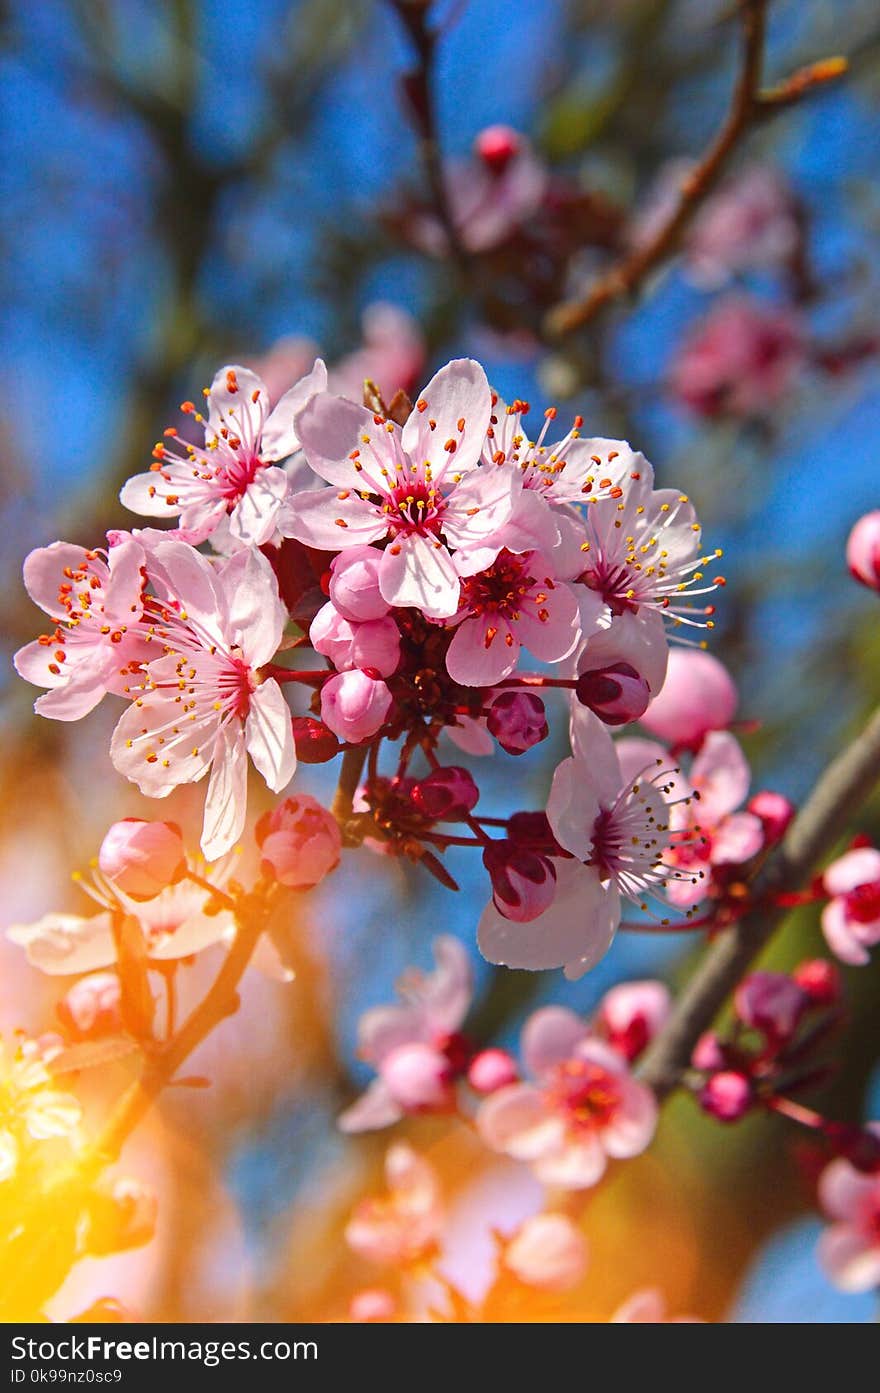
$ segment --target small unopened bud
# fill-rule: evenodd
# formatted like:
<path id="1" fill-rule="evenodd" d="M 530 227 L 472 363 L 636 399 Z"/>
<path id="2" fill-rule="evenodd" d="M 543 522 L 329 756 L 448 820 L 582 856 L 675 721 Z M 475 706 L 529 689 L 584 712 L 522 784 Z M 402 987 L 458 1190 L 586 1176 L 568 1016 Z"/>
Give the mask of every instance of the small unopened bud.
<path id="1" fill-rule="evenodd" d="M 516 1061 L 508 1052 L 494 1047 L 480 1052 L 472 1061 L 467 1075 L 470 1086 L 480 1095 L 487 1095 L 518 1081 L 519 1076 Z"/>
<path id="2" fill-rule="evenodd" d="M 433 769 L 426 777 L 416 782 L 411 793 L 412 800 L 418 810 L 426 817 L 433 820 L 459 820 L 471 812 L 479 800 L 479 791 L 473 777 L 466 769 L 456 766 Z"/>
<path id="3" fill-rule="evenodd" d="M 76 982 L 57 1005 L 56 1010 L 61 1021 L 71 1034 L 81 1037 L 94 1037 L 119 1031 L 123 1024 L 121 1008 L 121 986 L 119 978 L 115 972 L 106 971 L 89 974 Z"/>
<path id="4" fill-rule="evenodd" d="M 486 128 L 478 134 L 474 143 L 475 154 L 494 174 L 501 175 L 522 148 L 522 139 L 518 132 L 506 125 L 498 124 Z"/>
<path id="5" fill-rule="evenodd" d="M 641 724 L 660 739 L 671 745 L 697 749 L 708 731 L 727 729 L 734 715 L 738 700 L 736 688 L 727 670 L 712 654 L 698 649 L 674 648 L 670 650 L 666 679 L 663 686 L 642 717 Z"/>
<path id="6" fill-rule="evenodd" d="M 454 1095 L 451 1065 L 445 1055 L 427 1043 L 411 1042 L 394 1049 L 382 1062 L 381 1076 L 395 1102 L 408 1113 L 433 1112 L 446 1111 L 454 1104 Z"/>
<path id="7" fill-rule="evenodd" d="M 741 1073 L 732 1070 L 717 1073 L 710 1078 L 699 1094 L 699 1101 L 703 1110 L 720 1121 L 728 1123 L 739 1120 L 750 1109 L 753 1099 L 752 1086 L 748 1078 Z"/>
<path id="8" fill-rule="evenodd" d="M 734 998 L 734 1009 L 740 1020 L 747 1026 L 760 1031 L 773 1041 L 778 1042 L 788 1039 L 796 1031 L 808 1002 L 806 995 L 798 983 L 786 974 L 759 970 L 747 976 L 737 989 Z"/>
<path id="9" fill-rule="evenodd" d="M 880 509 L 868 513 L 857 521 L 849 536 L 846 549 L 846 558 L 851 574 L 863 584 L 875 590 L 880 590 Z"/>
<path id="10" fill-rule="evenodd" d="M 345 551 L 336 556 L 331 564 L 329 595 L 339 613 L 348 621 L 361 622 L 379 619 L 387 615 L 391 607 L 383 598 L 380 591 L 378 577 L 383 554 L 378 548 L 370 546 L 359 546 Z"/>
<path id="11" fill-rule="evenodd" d="M 693 1067 L 699 1070 L 708 1072 L 722 1069 L 726 1062 L 725 1051 L 717 1034 L 713 1031 L 706 1031 L 698 1040 L 692 1053 L 692 1061 Z"/>
<path id="12" fill-rule="evenodd" d="M 254 831 L 260 851 L 263 872 L 289 888 L 304 889 L 317 885 L 339 862 L 341 850 L 341 834 L 335 817 L 316 800 L 305 793 L 285 800 L 260 818 Z"/>
<path id="13" fill-rule="evenodd" d="M 487 728 L 505 751 L 514 755 L 521 754 L 546 738 L 549 732 L 544 703 L 535 693 L 523 691 L 507 690 L 497 696 L 488 711 Z"/>
<path id="14" fill-rule="evenodd" d="M 552 904 L 556 890 L 556 872 L 550 858 L 504 838 L 494 842 L 483 851 L 483 862 L 490 876 L 493 890 L 493 901 L 500 914 L 515 922 L 528 922 L 538 917 Z"/>
<path id="15" fill-rule="evenodd" d="M 122 820 L 112 825 L 104 837 L 98 856 L 99 869 L 122 892 L 139 899 L 150 899 L 179 879 L 186 871 L 185 853 L 180 830 L 175 824 L 167 822 L 149 822 L 133 818 Z"/>
<path id="16" fill-rule="evenodd" d="M 324 722 L 341 740 L 357 744 L 369 739 L 378 732 L 386 720 L 392 704 L 391 694 L 385 682 L 356 669 L 336 675 L 323 683 L 321 691 L 321 716 Z"/>
<path id="17" fill-rule="evenodd" d="M 315 764 L 329 762 L 340 752 L 340 744 L 335 734 L 321 721 L 312 717 L 292 717 L 293 732 L 298 761 L 307 764 Z"/>
<path id="18" fill-rule="evenodd" d="M 796 812 L 795 806 L 784 795 L 768 790 L 760 790 L 747 803 L 747 810 L 760 819 L 764 830 L 765 844 L 775 844 L 783 837 Z"/>
<path id="19" fill-rule="evenodd" d="M 629 663 L 619 662 L 606 668 L 586 671 L 577 680 L 576 693 L 578 700 L 592 711 L 606 724 L 614 726 L 625 724 L 637 720 L 646 711 L 651 699 L 651 694 L 647 681 Z"/>
<path id="20" fill-rule="evenodd" d="M 841 997 L 842 990 L 840 973 L 836 965 L 826 959 L 820 958 L 803 962 L 794 970 L 793 977 L 798 986 L 815 1006 L 829 1006 L 837 1004 Z"/>

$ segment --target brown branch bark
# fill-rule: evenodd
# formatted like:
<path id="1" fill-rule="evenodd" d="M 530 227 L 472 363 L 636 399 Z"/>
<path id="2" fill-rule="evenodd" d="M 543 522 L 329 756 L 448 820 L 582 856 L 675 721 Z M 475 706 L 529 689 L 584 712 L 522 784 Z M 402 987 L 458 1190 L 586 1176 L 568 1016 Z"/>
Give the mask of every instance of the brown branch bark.
<path id="1" fill-rule="evenodd" d="M 760 904 L 735 927 L 729 930 L 710 948 L 676 1003 L 673 1015 L 647 1054 L 640 1076 L 662 1098 L 676 1087 L 689 1064 L 693 1048 L 756 957 L 791 910 L 771 906 L 774 897 L 799 889 L 880 781 L 880 707 L 854 742 L 826 768 L 778 849 L 754 883 L 754 897 Z"/>
<path id="2" fill-rule="evenodd" d="M 620 297 L 634 293 L 650 272 L 671 255 L 698 207 L 717 182 L 742 139 L 756 120 L 788 105 L 820 85 L 841 75 L 847 68 L 843 59 L 830 59 L 813 65 L 764 95 L 761 90 L 767 7 L 770 0 L 741 0 L 741 54 L 738 74 L 728 112 L 717 134 L 693 170 L 683 179 L 676 204 L 652 238 L 619 261 L 597 280 L 584 297 L 560 303 L 549 311 L 545 323 L 548 336 L 556 338 L 570 334 L 593 320 L 602 309 Z"/>

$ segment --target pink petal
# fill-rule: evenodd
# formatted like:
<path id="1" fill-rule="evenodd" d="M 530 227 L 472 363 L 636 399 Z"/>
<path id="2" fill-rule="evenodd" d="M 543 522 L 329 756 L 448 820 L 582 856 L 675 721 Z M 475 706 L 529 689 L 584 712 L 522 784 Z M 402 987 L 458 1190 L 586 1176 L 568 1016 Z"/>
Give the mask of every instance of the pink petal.
<path id="1" fill-rule="evenodd" d="M 516 501 L 522 492 L 521 476 L 512 469 L 480 469 L 468 474 L 448 493 L 442 531 L 451 545 L 465 555 L 459 562 L 461 574 L 474 574 L 474 568 L 466 562 L 470 549 L 477 549 L 483 562 L 487 565 L 489 556 L 497 553 L 502 544 L 503 529 L 512 515 Z"/>
<path id="2" fill-rule="evenodd" d="M 446 655 L 447 670 L 454 681 L 462 685 L 475 687 L 492 686 L 513 672 L 519 658 L 520 644 L 507 622 L 498 615 L 483 614 L 478 617 L 467 618 L 457 627 Z"/>
<path id="3" fill-rule="evenodd" d="M 569 1189 L 589 1188 L 598 1182 L 606 1168 L 606 1157 L 598 1138 L 589 1132 L 582 1136 L 567 1139 L 562 1146 L 550 1153 L 537 1159 L 534 1165 L 535 1174 L 544 1184 Z"/>
<path id="4" fill-rule="evenodd" d="M 219 369 L 215 375 L 208 393 L 208 429 L 205 438 L 210 439 L 225 426 L 235 425 L 239 436 L 246 446 L 256 446 L 269 405 L 269 397 L 261 378 L 252 371 L 240 365 L 227 365 Z M 230 390 L 230 382 L 234 378 L 235 390 Z"/>
<path id="5" fill-rule="evenodd" d="M 229 648 L 231 642 L 238 645 L 246 662 L 253 668 L 258 668 L 275 657 L 287 619 L 287 611 L 279 596 L 277 582 L 268 560 L 257 550 L 248 548 L 235 553 L 218 570 L 214 583 L 221 598 L 221 611 L 224 621 L 224 647 Z"/>
<path id="6" fill-rule="evenodd" d="M 387 448 L 383 440 L 384 428 L 377 428 L 372 413 L 362 406 L 328 393 L 319 393 L 311 398 L 295 419 L 294 428 L 311 467 L 319 476 L 335 486 L 345 489 L 359 487 L 359 476 L 350 457 L 353 451 L 361 451 L 367 474 L 374 468 L 377 477 L 374 482 L 381 482 L 380 467 L 374 463 L 370 450 L 361 437 L 368 436 L 385 455 Z"/>
<path id="7" fill-rule="evenodd" d="M 470 955 L 460 941 L 450 935 L 439 935 L 434 939 L 433 950 L 436 966 L 435 971 L 421 980 L 415 998 L 426 1011 L 434 1028 L 439 1032 L 451 1033 L 459 1029 L 469 1009 L 473 996 L 473 967 Z"/>
<path id="8" fill-rule="evenodd" d="M 528 649 L 532 655 L 542 661 L 557 662 L 568 656 L 575 648 L 581 636 L 579 606 L 574 592 L 562 582 L 557 582 L 554 588 L 546 590 L 546 600 L 534 609 L 532 600 L 524 606 L 514 626 L 514 634 Z"/>
<path id="9" fill-rule="evenodd" d="M 70 914 L 50 913 L 31 925 L 14 925 L 7 930 L 7 937 L 13 942 L 25 948 L 28 960 L 33 966 L 50 975 L 70 975 L 90 972 L 110 965 L 117 959 L 110 912 L 104 912 L 88 918 Z"/>
<path id="10" fill-rule="evenodd" d="M 575 1048 L 587 1035 L 587 1027 L 574 1011 L 559 1006 L 548 1006 L 533 1013 L 526 1022 L 521 1039 L 521 1053 L 524 1067 L 533 1076 L 539 1079 L 557 1065 L 569 1059 Z"/>
<path id="11" fill-rule="evenodd" d="M 862 884 L 869 884 L 880 880 L 880 852 L 871 846 L 851 850 L 833 862 L 823 873 L 823 880 L 826 889 L 831 896 L 845 895 Z"/>
<path id="12" fill-rule="evenodd" d="M 823 933 L 830 948 L 837 958 L 848 964 L 862 966 L 870 962 L 870 955 L 860 941 L 847 915 L 845 904 L 841 899 L 833 899 L 822 909 L 821 924 Z"/>
<path id="13" fill-rule="evenodd" d="M 440 542 L 414 532 L 398 538 L 384 551 L 379 574 L 380 592 L 389 605 L 418 608 L 430 618 L 446 618 L 455 614 L 459 605 L 460 582 L 448 552 Z"/>
<path id="14" fill-rule="evenodd" d="M 280 398 L 263 426 L 260 453 L 262 459 L 268 461 L 285 459 L 300 447 L 294 423 L 295 418 L 314 395 L 327 389 L 327 371 L 324 362 L 319 357 L 310 372 L 303 377 Z"/>
<path id="15" fill-rule="evenodd" d="M 563 848 L 582 860 L 586 860 L 591 852 L 594 826 L 601 810 L 599 795 L 593 782 L 587 775 L 585 762 L 577 758 L 568 758 L 559 764 L 554 773 L 546 808 L 547 816 L 556 839 Z"/>
<path id="16" fill-rule="evenodd" d="M 240 726 L 237 722 L 233 727 L 228 727 L 218 736 L 213 752 L 213 764 L 206 798 L 201 843 L 202 852 L 208 861 L 213 861 L 232 849 L 241 836 L 245 824 L 247 793 L 247 761 L 244 736 Z"/>
<path id="17" fill-rule="evenodd" d="M 400 1046 L 415 1042 L 429 1042 L 433 1033 L 426 1013 L 420 1002 L 417 1006 L 401 1005 L 382 1006 L 367 1011 L 360 1019 L 358 1026 L 358 1055 L 378 1069 L 385 1058 Z"/>
<path id="18" fill-rule="evenodd" d="M 643 1085 L 628 1077 L 621 1080 L 622 1095 L 621 1102 L 612 1119 L 602 1131 L 602 1144 L 608 1156 L 616 1158 L 628 1158 L 639 1154 L 645 1150 L 653 1138 L 657 1123 L 658 1107 L 653 1093 Z"/>
<path id="19" fill-rule="evenodd" d="M 826 1166 L 819 1180 L 818 1193 L 820 1204 L 827 1215 L 833 1219 L 854 1221 L 875 1196 L 880 1204 L 880 1176 L 867 1174 L 859 1171 L 844 1158 L 838 1157 Z"/>
<path id="20" fill-rule="evenodd" d="M 478 464 L 491 414 L 491 393 L 484 369 L 472 359 L 456 359 L 444 366 L 430 381 L 417 398 L 418 403 L 425 402 L 425 407 L 412 412 L 404 427 L 402 440 L 404 451 L 419 464 L 429 462 L 438 481 L 451 464 L 458 473 Z M 457 441 L 456 451 L 451 455 L 444 448 L 448 440 Z M 460 430 L 459 421 L 464 423 Z"/>
<path id="21" fill-rule="evenodd" d="M 334 489 L 319 489 L 300 492 L 288 501 L 283 521 L 284 535 L 294 538 L 317 549 L 333 552 L 349 547 L 374 542 L 387 535 L 387 524 L 371 504 L 364 501 L 350 486 L 340 491 L 349 496 L 343 497 Z"/>
<path id="22" fill-rule="evenodd" d="M 245 723 L 247 751 L 272 792 L 279 792 L 287 786 L 294 774 L 297 762 L 290 710 L 278 683 L 271 679 L 262 683 L 251 699 L 250 709 Z"/>
<path id="23" fill-rule="evenodd" d="M 528 1084 L 513 1084 L 500 1090 L 483 1101 L 477 1114 L 477 1129 L 489 1147 L 523 1161 L 534 1161 L 551 1153 L 561 1144 L 564 1134 L 564 1124 L 557 1115 L 549 1111 L 540 1092 Z"/>
<path id="24" fill-rule="evenodd" d="M 282 469 L 270 467 L 258 471 L 254 479 L 248 486 L 229 516 L 229 531 L 232 539 L 243 546 L 258 547 L 270 541 L 277 528 L 277 521 L 280 508 L 286 497 L 289 485 L 288 477 Z"/>
<path id="25" fill-rule="evenodd" d="M 713 865 L 730 864 L 740 864 L 749 860 L 762 849 L 764 842 L 763 824 L 759 818 L 747 812 L 732 814 L 724 818 L 712 834 L 710 858 Z M 701 816 L 699 807 L 697 817 Z"/>
<path id="26" fill-rule="evenodd" d="M 825 1231 L 819 1239 L 818 1252 L 820 1262 L 836 1286 L 847 1292 L 869 1292 L 880 1285 L 880 1244 L 846 1224 L 835 1224 Z"/>
<path id="27" fill-rule="evenodd" d="M 747 795 L 750 782 L 750 770 L 744 754 L 734 736 L 725 731 L 710 731 L 706 736 L 700 751 L 691 766 L 690 781 L 701 793 L 699 813 L 700 820 L 711 826 L 719 823 L 724 816 L 739 807 Z"/>
<path id="28" fill-rule="evenodd" d="M 380 1129 L 393 1124 L 403 1117 L 403 1111 L 393 1099 L 387 1086 L 381 1078 L 374 1079 L 364 1093 L 338 1117 L 337 1124 L 341 1131 L 351 1133 Z"/>
<path id="29" fill-rule="evenodd" d="M 63 574 L 65 567 L 76 570 L 81 567 L 85 554 L 85 548 L 71 543 L 56 541 L 49 546 L 32 550 L 26 557 L 23 568 L 23 579 L 28 595 L 44 612 L 56 619 L 66 618 L 66 611 L 59 603 L 59 586 L 64 578 Z"/>

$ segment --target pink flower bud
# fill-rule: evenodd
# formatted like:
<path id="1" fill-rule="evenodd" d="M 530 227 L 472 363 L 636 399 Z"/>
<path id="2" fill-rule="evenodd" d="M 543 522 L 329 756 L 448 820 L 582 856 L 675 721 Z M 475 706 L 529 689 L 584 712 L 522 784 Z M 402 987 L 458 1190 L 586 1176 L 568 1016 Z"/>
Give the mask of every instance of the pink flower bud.
<path id="1" fill-rule="evenodd" d="M 479 1053 L 473 1060 L 468 1071 L 468 1083 L 478 1094 L 487 1095 L 518 1081 L 519 1076 L 516 1061 L 507 1051 L 491 1047 Z"/>
<path id="2" fill-rule="evenodd" d="M 87 1236 L 88 1251 L 95 1256 L 102 1256 L 143 1245 L 151 1240 L 154 1235 L 158 1205 L 154 1190 L 134 1179 L 124 1177 L 109 1181 L 99 1181 L 88 1200 L 89 1224 Z"/>
<path id="3" fill-rule="evenodd" d="M 769 790 L 760 790 L 747 803 L 747 810 L 760 819 L 763 825 L 766 845 L 771 845 L 781 840 L 794 816 L 796 811 L 794 804 L 783 795 Z"/>
<path id="4" fill-rule="evenodd" d="M 791 977 L 782 973 L 759 971 L 747 976 L 737 989 L 734 998 L 734 1010 L 743 1024 L 762 1032 L 772 1041 L 779 1042 L 790 1038 L 796 1030 L 808 1003 L 804 991 Z"/>
<path id="5" fill-rule="evenodd" d="M 397 667 L 400 657 L 400 635 L 396 624 L 390 616 L 364 622 L 352 622 L 344 618 L 332 603 L 328 603 L 318 612 L 308 632 L 314 650 L 331 659 L 338 672 L 356 668 L 375 669 L 379 676 L 389 676 Z"/>
<path id="6" fill-rule="evenodd" d="M 311 888 L 320 882 L 339 863 L 341 848 L 341 835 L 336 819 L 316 800 L 305 793 L 288 798 L 260 818 L 255 829 L 255 838 L 260 849 L 263 874 L 274 876 L 280 884 L 297 889 Z"/>
<path id="7" fill-rule="evenodd" d="M 494 904 L 501 915 L 515 922 L 528 922 L 538 917 L 552 904 L 556 889 L 556 871 L 549 858 L 512 841 L 504 839 L 495 841 L 484 850 L 482 860 L 491 878 Z"/>
<path id="8" fill-rule="evenodd" d="M 587 1245 L 584 1236 L 568 1216 L 560 1213 L 540 1213 L 527 1220 L 520 1228 L 506 1247 L 504 1254 L 504 1265 L 524 1284 L 544 1291 L 559 1292 L 569 1290 L 580 1282 L 587 1269 Z"/>
<path id="9" fill-rule="evenodd" d="M 749 1109 L 753 1099 L 751 1083 L 747 1077 L 741 1073 L 732 1070 L 716 1073 L 710 1078 L 699 1094 L 699 1102 L 704 1111 L 722 1122 L 733 1122 L 739 1120 Z"/>
<path id="10" fill-rule="evenodd" d="M 57 1005 L 56 1011 L 64 1026 L 73 1034 L 80 1037 L 93 1037 L 117 1032 L 122 1028 L 121 997 L 121 985 L 116 972 L 94 972 L 76 982 Z"/>
<path id="11" fill-rule="evenodd" d="M 614 726 L 624 724 L 639 719 L 647 709 L 651 699 L 650 689 L 646 680 L 629 663 L 620 662 L 601 669 L 586 671 L 577 679 L 576 694 L 579 701 L 590 709 L 606 724 Z"/>
<path id="12" fill-rule="evenodd" d="M 167 822 L 148 822 L 137 819 L 125 819 L 112 825 L 105 836 L 99 851 L 98 862 L 100 870 L 119 890 L 136 898 L 150 899 L 178 879 L 186 872 L 185 852 L 180 831 L 175 824 Z"/>
<path id="13" fill-rule="evenodd" d="M 543 701 L 533 692 L 506 690 L 496 697 L 489 708 L 487 726 L 490 734 L 494 736 L 505 751 L 513 755 L 521 754 L 547 737 L 549 730 Z"/>
<path id="14" fill-rule="evenodd" d="M 336 736 L 318 719 L 311 717 L 293 717 L 292 724 L 297 757 L 301 763 L 310 764 L 325 763 L 334 758 L 340 751 L 340 745 Z"/>
<path id="15" fill-rule="evenodd" d="M 387 718 L 392 704 L 391 693 L 383 680 L 374 678 L 362 671 L 355 669 L 334 676 L 324 683 L 321 692 L 321 715 L 324 722 L 341 740 L 356 744 L 369 739 L 379 731 Z"/>
<path id="16" fill-rule="evenodd" d="M 631 1061 L 639 1056 L 663 1026 L 669 1015 L 671 1004 L 669 991 L 662 982 L 647 980 L 619 984 L 607 992 L 600 1005 L 598 1018 L 602 1033 L 611 1045 Z"/>
<path id="17" fill-rule="evenodd" d="M 796 983 L 815 1006 L 834 1006 L 841 998 L 842 987 L 840 973 L 836 965 L 826 959 L 820 958 L 803 962 L 794 970 L 793 977 Z"/>
<path id="18" fill-rule="evenodd" d="M 360 1290 L 352 1297 L 349 1308 L 350 1321 L 358 1323 L 374 1323 L 392 1321 L 396 1311 L 396 1301 L 391 1293 L 380 1288 Z"/>
<path id="19" fill-rule="evenodd" d="M 486 128 L 478 134 L 474 143 L 474 149 L 478 158 L 495 174 L 502 174 L 511 161 L 522 149 L 521 135 L 509 126 L 498 124 Z"/>
<path id="20" fill-rule="evenodd" d="M 342 617 L 352 622 L 364 622 L 382 618 L 388 614 L 390 607 L 381 594 L 378 581 L 379 568 L 383 553 L 373 546 L 352 547 L 338 555 L 332 560 L 329 587 L 330 598 Z"/>
<path id="21" fill-rule="evenodd" d="M 850 533 L 846 548 L 846 558 L 852 575 L 863 584 L 875 590 L 880 590 L 880 510 L 868 513 L 858 520 Z"/>
<path id="22" fill-rule="evenodd" d="M 708 1031 L 701 1035 L 694 1048 L 692 1055 L 692 1063 L 695 1069 L 708 1072 L 722 1069 L 726 1061 L 724 1049 L 717 1034 L 712 1031 Z"/>
<path id="23" fill-rule="evenodd" d="M 508 837 L 513 841 L 546 851 L 550 850 L 557 854 L 562 853 L 552 831 L 546 813 L 542 812 L 519 811 L 511 815 L 508 820 Z"/>
<path id="24" fill-rule="evenodd" d="M 412 789 L 412 800 L 419 812 L 429 819 L 441 821 L 459 820 L 471 812 L 478 802 L 479 791 L 473 777 L 466 769 L 456 766 L 433 769 L 430 774 L 415 783 Z"/>
<path id="25" fill-rule="evenodd" d="M 733 717 L 737 704 L 737 690 L 728 672 L 713 655 L 698 649 L 670 648 L 666 681 L 642 717 L 641 724 L 662 740 L 672 745 L 696 749 L 709 731 L 726 729 Z"/>
<path id="26" fill-rule="evenodd" d="M 408 1113 L 447 1111 L 454 1102 L 451 1067 L 446 1055 L 427 1043 L 412 1042 L 399 1046 L 383 1059 L 380 1069 L 381 1077 L 395 1102 Z"/>

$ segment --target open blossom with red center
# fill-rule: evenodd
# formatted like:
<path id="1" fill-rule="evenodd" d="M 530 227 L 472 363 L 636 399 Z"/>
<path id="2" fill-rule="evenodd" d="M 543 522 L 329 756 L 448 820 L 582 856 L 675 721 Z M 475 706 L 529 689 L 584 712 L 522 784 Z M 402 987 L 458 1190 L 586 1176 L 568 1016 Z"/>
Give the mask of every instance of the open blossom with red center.
<path id="1" fill-rule="evenodd" d="M 411 1113 L 448 1110 L 454 1100 L 453 1083 L 467 1065 L 468 1053 L 459 1032 L 473 997 L 473 975 L 469 957 L 459 941 L 443 934 L 434 940 L 435 971 L 426 975 L 412 968 L 398 983 L 399 1004 L 371 1009 L 361 1019 L 358 1030 L 358 1054 L 375 1068 L 378 1074 L 365 1093 L 339 1117 L 340 1128 L 352 1132 L 382 1128 Z"/>
<path id="2" fill-rule="evenodd" d="M 150 797 L 165 797 L 179 784 L 198 782 L 210 772 L 201 848 L 210 861 L 230 850 L 243 832 L 246 811 L 248 754 L 273 792 L 287 786 L 297 765 L 290 711 L 276 680 L 263 678 L 260 668 L 276 654 L 287 617 L 270 565 L 257 550 L 242 550 L 217 566 L 181 540 L 157 543 L 149 555 L 150 577 L 164 598 L 155 605 L 154 643 L 162 651 L 130 685 L 131 706 L 117 724 L 110 746 L 114 766 Z"/>
<path id="3" fill-rule="evenodd" d="M 570 655 L 581 637 L 578 602 L 571 588 L 558 578 L 554 562 L 532 551 L 518 556 L 504 549 L 485 570 L 463 581 L 457 627 L 447 653 L 446 668 L 455 681 L 468 686 L 492 686 L 514 672 L 523 646 L 542 661 L 557 662 Z"/>
<path id="4" fill-rule="evenodd" d="M 869 960 L 869 950 L 880 941 L 880 852 L 872 847 L 857 847 L 841 856 L 825 870 L 822 879 L 825 890 L 831 897 L 822 914 L 822 929 L 829 946 L 838 958 L 853 965 L 865 965 Z"/>
<path id="5" fill-rule="evenodd" d="M 34 703 L 38 714 L 58 720 L 76 720 L 89 713 L 109 690 L 120 694 L 148 652 L 138 625 L 143 609 L 144 575 L 144 551 L 136 542 L 127 541 L 107 552 L 60 541 L 31 552 L 24 563 L 24 580 L 29 596 L 55 623 L 54 631 L 26 645 L 14 655 L 16 670 L 25 680 L 50 689 Z"/>
<path id="6" fill-rule="evenodd" d="M 838 1157 L 822 1173 L 819 1184 L 819 1198 L 823 1209 L 832 1222 L 822 1235 L 819 1245 L 819 1259 L 834 1284 L 844 1290 L 854 1292 L 869 1291 L 880 1287 L 880 1170 L 872 1173 L 859 1170 L 848 1160 Z M 880 1124 L 870 1124 L 869 1130 L 880 1135 Z"/>
<path id="7" fill-rule="evenodd" d="M 207 418 L 189 402 L 183 407 L 204 429 L 204 447 L 182 441 L 173 428 L 155 448 L 151 471 L 130 478 L 120 494 L 122 504 L 141 515 L 165 518 L 180 517 L 177 535 L 194 545 L 214 536 L 230 549 L 261 545 L 271 540 L 278 530 L 278 519 L 289 490 L 289 475 L 276 463 L 293 455 L 300 447 L 294 428 L 294 417 L 313 393 L 327 388 L 327 373 L 320 358 L 311 371 L 283 395 L 271 412 L 269 394 L 262 380 L 247 368 L 236 366 L 220 368 L 206 394 Z"/>
<path id="8" fill-rule="evenodd" d="M 573 1012 L 561 1007 L 544 1007 L 526 1022 L 521 1041 L 522 1064 L 534 1083 L 515 1083 L 492 1094 L 480 1105 L 477 1121 L 480 1134 L 490 1147 L 530 1164 L 539 1180 L 548 1185 L 577 1189 L 593 1186 L 604 1173 L 608 1158 L 627 1158 L 638 1154 L 650 1144 L 656 1126 L 657 1104 L 651 1091 L 633 1079 L 621 1054 L 589 1035 L 588 1029 Z"/>
<path id="9" fill-rule="evenodd" d="M 459 576 L 451 554 L 477 546 L 511 517 L 519 481 L 512 473 L 477 470 L 491 408 L 490 390 L 481 366 L 469 359 L 455 360 L 440 371 L 424 389 L 403 428 L 348 401 L 325 393 L 315 396 L 297 417 L 296 428 L 312 470 L 335 487 L 297 495 L 288 534 L 310 546 L 335 552 L 370 543 L 385 543 L 378 574 L 380 592 L 389 605 L 415 607 L 433 619 L 451 617 L 459 610 Z"/>

